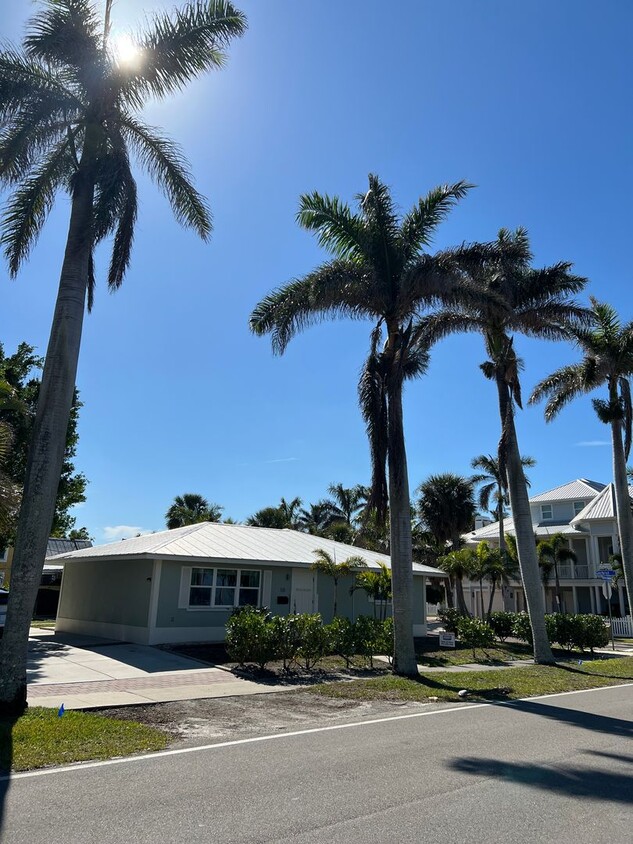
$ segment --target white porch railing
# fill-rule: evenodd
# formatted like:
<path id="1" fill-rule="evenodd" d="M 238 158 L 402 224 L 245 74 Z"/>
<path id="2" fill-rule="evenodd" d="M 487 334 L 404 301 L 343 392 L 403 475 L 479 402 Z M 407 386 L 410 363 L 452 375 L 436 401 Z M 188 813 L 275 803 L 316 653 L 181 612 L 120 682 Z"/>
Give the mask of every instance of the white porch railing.
<path id="1" fill-rule="evenodd" d="M 437 615 L 439 604 L 431 604 L 427 602 L 426 605 L 426 618 L 432 617 L 436 617 Z"/>
<path id="2" fill-rule="evenodd" d="M 590 574 L 589 565 L 577 565 L 573 566 L 569 565 L 561 565 L 558 569 L 560 579 L 587 579 L 594 576 Z"/>
<path id="3" fill-rule="evenodd" d="M 633 620 L 631 616 L 627 616 L 624 618 L 612 618 L 612 627 L 613 635 L 617 637 L 633 637 Z"/>

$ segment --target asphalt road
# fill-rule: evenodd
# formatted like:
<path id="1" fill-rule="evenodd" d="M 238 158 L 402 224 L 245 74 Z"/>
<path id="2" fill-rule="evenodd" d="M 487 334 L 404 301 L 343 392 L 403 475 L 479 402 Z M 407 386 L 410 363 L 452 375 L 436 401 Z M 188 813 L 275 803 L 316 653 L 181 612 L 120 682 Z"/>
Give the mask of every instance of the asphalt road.
<path id="1" fill-rule="evenodd" d="M 304 733 L 113 764 L 13 779 L 7 794 L 2 844 L 140 844 L 160 842 L 286 842 L 317 843 L 430 842 L 440 844 L 549 842 L 583 844 L 633 841 L 633 686 L 528 700 L 504 706 L 469 706 L 432 711 L 424 715 Z"/>

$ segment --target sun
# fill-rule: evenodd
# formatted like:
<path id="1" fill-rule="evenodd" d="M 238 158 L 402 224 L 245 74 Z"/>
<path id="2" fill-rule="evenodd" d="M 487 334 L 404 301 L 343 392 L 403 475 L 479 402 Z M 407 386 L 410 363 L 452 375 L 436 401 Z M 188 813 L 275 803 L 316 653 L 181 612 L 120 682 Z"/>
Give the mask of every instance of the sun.
<path id="1" fill-rule="evenodd" d="M 122 33 L 115 36 L 112 41 L 113 51 L 118 64 L 128 66 L 133 66 L 138 64 L 141 56 L 141 50 L 133 40 L 131 36 L 127 33 Z"/>

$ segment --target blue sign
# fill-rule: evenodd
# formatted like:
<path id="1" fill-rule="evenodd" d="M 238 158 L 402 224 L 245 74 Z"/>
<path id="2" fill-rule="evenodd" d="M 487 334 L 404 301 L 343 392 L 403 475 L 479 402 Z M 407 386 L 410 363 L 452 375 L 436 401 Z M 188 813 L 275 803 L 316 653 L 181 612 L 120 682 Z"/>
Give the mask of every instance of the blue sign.
<path id="1" fill-rule="evenodd" d="M 596 573 L 597 577 L 607 581 L 609 581 L 616 577 L 616 572 L 612 569 L 599 569 Z"/>

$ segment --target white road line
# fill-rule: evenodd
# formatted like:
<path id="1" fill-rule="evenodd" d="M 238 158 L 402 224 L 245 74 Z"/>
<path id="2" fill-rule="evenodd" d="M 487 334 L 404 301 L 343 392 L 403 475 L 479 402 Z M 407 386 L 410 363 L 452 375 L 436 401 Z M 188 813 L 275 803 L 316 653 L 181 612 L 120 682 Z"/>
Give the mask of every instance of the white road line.
<path id="1" fill-rule="evenodd" d="M 454 707 L 340 724 L 235 740 L 204 745 L 99 761 L 82 763 L 60 767 L 24 772 L 0 777 L 1 782 L 52 775 L 128 763 L 135 763 L 154 760 L 164 757 L 195 753 L 242 745 L 271 741 L 338 730 L 342 730 L 378 724 L 465 711 L 482 708 L 505 707 L 509 708 L 518 703 L 629 687 L 633 687 L 633 682 L 615 685 L 536 696 L 504 702 L 467 703 Z"/>

